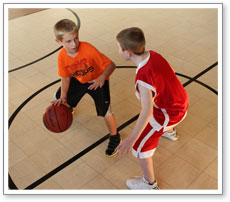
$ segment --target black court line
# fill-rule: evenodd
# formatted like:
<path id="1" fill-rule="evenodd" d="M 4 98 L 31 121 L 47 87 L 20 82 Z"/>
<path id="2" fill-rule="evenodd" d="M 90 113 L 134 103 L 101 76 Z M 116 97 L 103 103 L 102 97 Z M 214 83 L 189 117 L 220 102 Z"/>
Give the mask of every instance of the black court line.
<path id="1" fill-rule="evenodd" d="M 24 65 L 20 66 L 16 68 L 12 68 L 14 69 L 8 71 L 8 73 L 10 73 L 23 68 L 38 62 L 46 58 L 55 53 L 63 47 L 61 45 L 60 47 L 46 55 L 34 61 Z"/>
<path id="2" fill-rule="evenodd" d="M 77 20 L 78 30 L 80 29 L 81 23 L 79 16 L 71 9 L 67 8 L 67 10 L 68 10 L 75 16 Z"/>
<path id="3" fill-rule="evenodd" d="M 109 135 L 108 133 L 107 135 L 100 139 L 96 142 L 82 151 L 61 165 L 44 176 L 27 187 L 24 189 L 32 189 L 34 188 L 45 181 L 70 164 L 78 159 L 82 156 L 90 151 L 103 142 L 108 139 Z M 36 92 L 24 101 L 16 110 L 12 115 L 9 120 L 9 128 L 12 123 L 14 119 L 21 109 L 33 98 L 41 92 L 51 86 L 59 82 L 61 80 L 59 79 L 47 85 L 38 91 Z M 219 63 L 217 62 L 212 65 L 203 71 L 192 78 L 184 75 L 182 74 L 176 73 L 177 75 L 190 79 L 189 81 L 184 83 L 183 85 L 184 87 L 188 85 L 192 82 L 197 82 L 205 87 L 207 87 L 207 85 L 201 82 L 196 80 L 197 79 L 204 74 L 213 68 Z M 139 114 L 138 114 L 120 126 L 117 130 L 119 131 L 121 130 L 133 122 L 138 118 Z M 9 188 L 12 189 L 18 189 L 9 175 L 8 180 L 9 178 Z M 208 89 L 210 90 L 216 94 L 218 92 L 210 87 Z M 137 68 L 134 66 L 126 66 L 129 68 Z M 125 66 L 119 66 L 116 68 L 125 68 Z"/>
<path id="4" fill-rule="evenodd" d="M 8 187 L 12 190 L 17 190 L 18 188 L 17 187 L 11 178 L 11 177 L 8 173 Z"/>
<path id="5" fill-rule="evenodd" d="M 206 69 L 201 72 L 194 77 L 184 84 L 184 88 L 186 86 L 197 79 L 198 78 L 200 77 L 207 72 L 213 68 L 218 65 L 218 62 L 217 62 L 213 64 Z"/>
<path id="6" fill-rule="evenodd" d="M 196 82 L 201 85 L 205 87 L 211 91 L 215 94 L 218 95 L 218 91 L 214 89 L 206 84 L 198 80 L 194 80 L 194 82 Z M 188 79 L 191 79 L 191 77 L 178 73 L 174 73 L 177 75 Z M 185 84 L 182 85 L 185 87 Z M 186 85 L 188 85 L 187 83 Z"/>

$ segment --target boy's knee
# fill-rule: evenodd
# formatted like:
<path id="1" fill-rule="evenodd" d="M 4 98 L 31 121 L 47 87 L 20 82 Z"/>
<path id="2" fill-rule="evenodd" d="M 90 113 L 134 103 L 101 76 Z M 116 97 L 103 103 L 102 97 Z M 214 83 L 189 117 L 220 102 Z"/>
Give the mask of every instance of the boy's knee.
<path id="1" fill-rule="evenodd" d="M 112 106 L 109 106 L 107 111 L 104 117 L 110 116 L 114 115 L 113 114 L 111 107 Z"/>

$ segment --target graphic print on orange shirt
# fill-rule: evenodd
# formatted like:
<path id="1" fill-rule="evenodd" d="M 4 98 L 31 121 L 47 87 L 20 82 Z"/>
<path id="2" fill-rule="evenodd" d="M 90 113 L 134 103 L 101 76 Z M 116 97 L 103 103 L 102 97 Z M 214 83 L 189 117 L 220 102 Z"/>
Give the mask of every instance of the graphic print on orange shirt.
<path id="1" fill-rule="evenodd" d="M 86 73 L 92 72 L 94 71 L 94 67 L 90 66 L 87 65 L 87 59 L 85 58 L 79 61 L 75 61 L 77 62 L 70 65 L 65 66 L 64 68 L 69 72 L 72 77 L 77 76 L 77 77 L 80 76 L 84 76 L 88 74 Z"/>

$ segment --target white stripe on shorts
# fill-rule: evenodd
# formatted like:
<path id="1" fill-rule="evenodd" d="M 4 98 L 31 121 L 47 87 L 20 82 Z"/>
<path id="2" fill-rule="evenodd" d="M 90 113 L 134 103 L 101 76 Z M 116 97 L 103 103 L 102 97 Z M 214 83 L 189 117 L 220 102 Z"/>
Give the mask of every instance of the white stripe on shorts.
<path id="1" fill-rule="evenodd" d="M 137 147 L 137 151 L 136 152 L 133 148 L 132 150 L 132 154 L 137 158 L 146 158 L 151 157 L 154 153 L 156 148 L 153 149 L 145 152 L 141 152 L 141 150 L 146 142 L 156 131 L 156 129 L 152 128 L 154 129 L 151 129 L 149 133 L 144 137 L 140 143 L 138 149 Z"/>

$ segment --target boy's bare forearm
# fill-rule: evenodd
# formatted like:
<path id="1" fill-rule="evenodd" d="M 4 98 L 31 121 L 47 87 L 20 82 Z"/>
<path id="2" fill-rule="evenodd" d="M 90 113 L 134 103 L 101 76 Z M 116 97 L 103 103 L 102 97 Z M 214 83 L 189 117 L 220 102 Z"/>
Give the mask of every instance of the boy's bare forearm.
<path id="1" fill-rule="evenodd" d="M 103 73 L 102 73 L 105 77 L 106 79 L 108 77 L 112 74 L 116 67 L 116 66 L 113 62 L 108 65 L 106 67 Z"/>
<path id="2" fill-rule="evenodd" d="M 67 94 L 70 82 L 70 77 L 64 78 L 63 76 L 61 79 L 62 84 L 61 82 L 61 97 L 65 97 L 66 99 L 67 95 Z"/>

